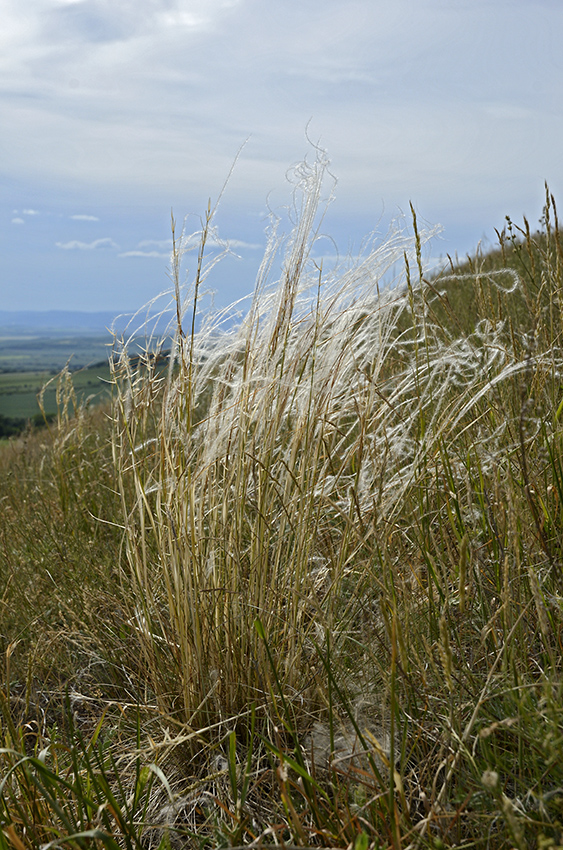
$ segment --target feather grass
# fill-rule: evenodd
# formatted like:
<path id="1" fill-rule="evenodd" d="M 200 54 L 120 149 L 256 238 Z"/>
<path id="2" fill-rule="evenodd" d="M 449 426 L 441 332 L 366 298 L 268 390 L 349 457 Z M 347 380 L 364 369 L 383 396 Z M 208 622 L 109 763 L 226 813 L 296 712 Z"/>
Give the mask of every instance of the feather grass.
<path id="1" fill-rule="evenodd" d="M 3 590 L 5 650 L 4 734 L 3 839 L 7 846 L 26 846 L 34 818 L 22 819 L 32 787 L 47 844 L 66 831 L 67 846 L 100 846 L 85 784 L 124 816 L 110 821 L 118 842 L 130 840 L 150 846 L 305 845 L 326 847 L 557 846 L 561 843 L 560 813 L 562 748 L 561 637 L 562 624 L 561 247 L 555 202 L 547 190 L 541 234 L 507 220 L 498 249 L 435 275 L 422 259 L 433 231 L 396 226 L 382 243 L 369 242 L 360 260 L 328 271 L 314 261 L 329 165 L 323 152 L 294 171 L 294 228 L 284 242 L 274 223 L 250 309 L 235 323 L 233 311 L 199 316 L 199 307 L 215 257 L 205 264 L 214 211 L 210 205 L 203 219 L 192 284 L 182 285 L 185 236 L 174 236 L 171 276 L 176 318 L 170 338 L 151 339 L 144 356 L 131 357 L 133 341 L 115 340 L 113 404 L 105 424 L 92 425 L 85 410 L 66 416 L 73 397 L 66 375 L 61 378 L 62 413 L 47 445 L 4 459 Z M 41 743 L 51 747 L 63 724 L 61 678 L 73 682 L 79 725 L 97 740 L 103 730 L 129 728 L 130 742 L 120 733 L 105 775 L 84 736 L 68 736 L 58 770 L 47 775 L 29 756 L 24 732 L 56 669 L 60 682 L 41 722 Z M 154 789 L 133 794 L 145 814 L 133 823 L 126 793 L 153 763 Z M 59 794 L 70 775 L 83 798 L 65 804 Z M 39 515 L 51 536 L 49 545 L 37 533 Z M 82 551 L 97 553 L 76 570 Z M 269 283 L 278 256 L 280 280 Z M 98 534 L 101 546 L 88 546 L 87 537 Z M 15 528 L 17 512 L 30 519 Z M 168 360 L 154 354 L 171 346 Z"/>

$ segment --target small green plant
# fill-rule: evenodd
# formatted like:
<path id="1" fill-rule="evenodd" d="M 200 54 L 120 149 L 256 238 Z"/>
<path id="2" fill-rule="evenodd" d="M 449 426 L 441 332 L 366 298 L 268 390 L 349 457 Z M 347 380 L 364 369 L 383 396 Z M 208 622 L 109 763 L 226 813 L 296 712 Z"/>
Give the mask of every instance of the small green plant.
<path id="1" fill-rule="evenodd" d="M 71 848 L 104 847 L 114 850 L 121 847 L 143 848 L 142 835 L 150 824 L 147 814 L 153 784 L 156 779 L 163 784 L 171 796 L 170 788 L 161 770 L 154 764 L 143 765 L 139 755 L 125 772 L 120 769 L 120 758 L 115 755 L 110 744 L 104 741 L 102 730 L 104 715 L 100 719 L 90 738 L 86 740 L 74 722 L 70 702 L 66 700 L 65 715 L 66 733 L 64 737 L 52 728 L 48 737 L 38 732 L 35 724 L 14 724 L 8 695 L 0 692 L 0 705 L 3 728 L 3 745 L 0 749 L 0 846 L 17 850 L 25 848 Z M 121 777 L 122 772 L 127 775 L 124 782 Z"/>

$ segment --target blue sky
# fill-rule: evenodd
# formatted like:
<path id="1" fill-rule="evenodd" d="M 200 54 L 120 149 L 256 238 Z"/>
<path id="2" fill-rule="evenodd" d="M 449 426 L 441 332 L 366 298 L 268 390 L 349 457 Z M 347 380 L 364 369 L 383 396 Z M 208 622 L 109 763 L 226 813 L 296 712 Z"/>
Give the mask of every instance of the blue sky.
<path id="1" fill-rule="evenodd" d="M 434 256 L 472 251 L 480 240 L 493 240 L 507 213 L 518 221 L 524 213 L 535 227 L 541 213 L 545 179 L 558 199 L 563 188 L 563 51 L 563 2 L 557 0 L 215 0 L 0 0 L 0 102 L 2 129 L 0 136 L 0 310 L 135 310 L 167 286 L 171 207 L 180 225 L 187 214 L 187 231 L 197 230 L 209 197 L 216 199 L 239 149 L 245 143 L 215 219 L 221 239 L 229 240 L 234 255 L 215 268 L 210 281 L 223 305 L 251 291 L 264 245 L 267 207 L 280 211 L 292 198 L 285 172 L 312 151 L 305 134 L 327 149 L 338 184 L 323 226 L 343 254 L 359 250 L 363 238 L 413 202 L 420 218 L 445 228 L 432 247 Z"/>

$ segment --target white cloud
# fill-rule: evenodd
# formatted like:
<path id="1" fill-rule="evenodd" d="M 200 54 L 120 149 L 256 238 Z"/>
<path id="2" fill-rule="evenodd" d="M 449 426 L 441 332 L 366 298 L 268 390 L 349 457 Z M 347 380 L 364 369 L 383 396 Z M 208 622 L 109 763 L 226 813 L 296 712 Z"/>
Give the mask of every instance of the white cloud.
<path id="1" fill-rule="evenodd" d="M 257 243 L 251 243 L 240 240 L 234 239 L 227 239 L 226 244 L 231 248 L 237 248 L 251 250 L 263 250 L 264 246 Z"/>
<path id="2" fill-rule="evenodd" d="M 522 171 L 522 156 L 536 147 L 537 127 L 544 126 L 542 156 L 554 162 L 560 121 L 558 110 L 546 115 L 558 101 L 562 74 L 555 34 L 563 19 L 563 7 L 553 6 L 536 15 L 520 0 L 513 1 L 508 19 L 505 1 L 492 11 L 487 2 L 447 4 L 440 0 L 399 0 L 391 6 L 378 0 L 309 0 L 290 0 L 278 5 L 257 0 L 94 0 L 29 0 L 22 29 L 21 0 L 3 0 L 8 10 L 8 34 L 0 37 L 0 86 L 9 169 L 15 173 L 126 190 L 137 187 L 164 200 L 180 190 L 190 197 L 216 193 L 242 140 L 252 135 L 229 186 L 228 194 L 254 204 L 283 180 L 284 169 L 305 151 L 304 127 L 312 115 L 311 135 L 327 147 L 342 180 L 359 201 L 388 194 L 390 187 L 407 192 L 412 181 L 435 194 L 459 196 L 459 186 L 470 186 L 481 169 L 498 174 L 499 160 L 508 152 L 505 172 Z M 545 64 L 535 63 L 530 52 L 532 43 L 544 43 Z M 513 118 L 520 116 L 516 143 Z M 510 103 L 503 107 L 509 79 Z M 487 109 L 496 113 L 493 125 Z"/>
<path id="3" fill-rule="evenodd" d="M 96 222 L 100 220 L 97 216 L 90 215 L 86 214 L 76 214 L 69 217 L 73 220 L 86 221 L 94 221 Z"/>
<path id="4" fill-rule="evenodd" d="M 23 222 L 22 198 L 31 199 L 45 211 L 37 223 L 47 229 L 49 209 L 62 210 L 67 222 L 72 208 L 98 209 L 106 222 L 121 215 L 130 221 L 127 232 L 112 230 L 129 257 L 168 259 L 170 240 L 137 241 L 139 233 L 164 233 L 153 219 L 146 227 L 138 222 L 156 212 L 165 222 L 171 205 L 181 213 L 204 211 L 209 194 L 215 200 L 242 141 L 250 137 L 227 187 L 218 219 L 233 222 L 225 231 L 248 237 L 229 244 L 252 262 L 260 240 L 250 212 L 262 207 L 270 191 L 272 209 L 288 202 L 285 170 L 308 150 L 304 129 L 312 117 L 308 135 L 328 149 L 339 183 L 331 216 L 338 208 L 339 222 L 367 220 L 366 230 L 375 225 L 383 209 L 392 213 L 412 199 L 422 214 L 445 225 L 454 220 L 459 233 L 499 223 L 497 213 L 529 211 L 547 179 L 556 195 L 563 183 L 561 89 L 563 85 L 563 55 L 559 44 L 563 23 L 563 3 L 525 0 L 401 0 L 282 0 L 6 0 L 0 0 L 0 108 L 2 112 L 3 168 L 26 193 L 12 196 L 13 216 Z M 112 240 L 58 242 L 63 250 L 117 249 Z M 152 264 L 131 263 L 132 275 L 152 274 Z M 45 188 L 60 187 L 60 205 L 52 206 Z M 73 220 L 95 221 L 96 216 L 76 215 Z"/>
<path id="5" fill-rule="evenodd" d="M 143 240 L 139 242 L 137 247 L 141 249 L 142 248 L 153 247 L 164 250 L 166 249 L 170 252 L 172 249 L 172 239 L 158 240 L 149 240 Z"/>
<path id="6" fill-rule="evenodd" d="M 20 225 L 25 223 L 23 218 L 17 217 L 16 217 L 11 220 L 12 225 L 13 224 Z"/>
<path id="7" fill-rule="evenodd" d="M 25 209 L 21 212 L 25 215 L 29 216 L 33 216 L 40 215 L 39 211 L 32 209 Z"/>
<path id="8" fill-rule="evenodd" d="M 256 243 L 250 243 L 242 240 L 225 238 L 221 237 L 209 236 L 206 240 L 206 248 L 218 248 L 222 250 L 227 249 L 239 249 L 256 250 L 265 247 Z M 185 237 L 183 245 L 184 250 L 191 251 L 200 247 L 201 237 L 201 233 L 196 233 Z"/>
<path id="9" fill-rule="evenodd" d="M 172 249 L 172 240 L 153 240 L 147 239 L 139 242 L 136 249 L 122 253 L 118 256 L 125 257 L 163 258 L 169 260 Z M 226 247 L 232 250 L 236 249 L 243 250 L 262 250 L 264 246 L 257 243 L 252 243 L 236 239 L 231 239 L 219 240 L 214 237 L 209 237 L 205 245 L 209 249 L 218 248 L 222 250 Z M 184 238 L 183 246 L 184 250 L 191 251 L 199 247 L 201 237 L 199 233 L 194 233 Z M 180 241 L 178 238 L 177 242 L 178 248 L 180 245 Z M 154 250 L 143 250 L 151 247 Z"/>
<path id="10" fill-rule="evenodd" d="M 117 249 L 120 247 L 109 237 L 105 237 L 89 243 L 81 242 L 83 241 L 73 240 L 65 243 L 57 242 L 56 247 L 65 250 L 94 250 L 108 248 L 113 248 Z"/>
<path id="11" fill-rule="evenodd" d="M 137 257 L 145 258 L 149 258 L 170 259 L 170 252 L 166 253 L 161 253 L 157 251 L 149 251 L 133 250 L 128 252 L 120 253 L 118 256 L 122 258 Z"/>
<path id="12" fill-rule="evenodd" d="M 108 45 L 122 45 L 131 40 L 139 39 L 152 40 L 174 30 L 177 35 L 192 30 L 200 31 L 213 28 L 224 12 L 243 0 L 118 0 L 26 0 L 24 10 L 20 0 L 2 0 L 2 28 L 0 32 L 0 46 L 4 60 L 13 61 L 19 51 L 22 68 L 31 61 L 47 59 L 58 64 L 70 57 L 75 57 L 78 49 L 84 59 L 90 58 L 90 51 L 102 50 Z"/>

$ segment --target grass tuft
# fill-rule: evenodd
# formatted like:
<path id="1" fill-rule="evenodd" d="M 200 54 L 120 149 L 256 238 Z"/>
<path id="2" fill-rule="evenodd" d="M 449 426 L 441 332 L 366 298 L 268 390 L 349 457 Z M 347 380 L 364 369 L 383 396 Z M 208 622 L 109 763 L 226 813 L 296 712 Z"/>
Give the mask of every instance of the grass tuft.
<path id="1" fill-rule="evenodd" d="M 249 311 L 236 323 L 228 313 L 198 315 L 215 257 L 206 259 L 214 224 L 211 204 L 203 217 L 191 284 L 183 286 L 185 237 L 173 224 L 172 289 L 177 316 L 169 338 L 149 339 L 145 355 L 132 352 L 126 338 L 114 341 L 112 405 L 88 410 L 76 400 L 68 372 L 59 379 L 59 418 L 46 435 L 29 433 L 2 450 L 1 587 L 3 657 L 0 846 L 141 847 L 309 846 L 371 848 L 560 846 L 562 837 L 563 695 L 561 691 L 562 577 L 562 250 L 555 202 L 548 190 L 540 231 L 506 221 L 497 250 L 455 262 L 438 274 L 425 266 L 425 248 L 432 235 L 415 220 L 367 247 L 361 258 L 328 271 L 314 261 L 329 165 L 322 152 L 294 171 L 294 229 L 284 241 L 274 225 Z M 279 260 L 280 280 L 270 284 L 271 271 Z"/>

